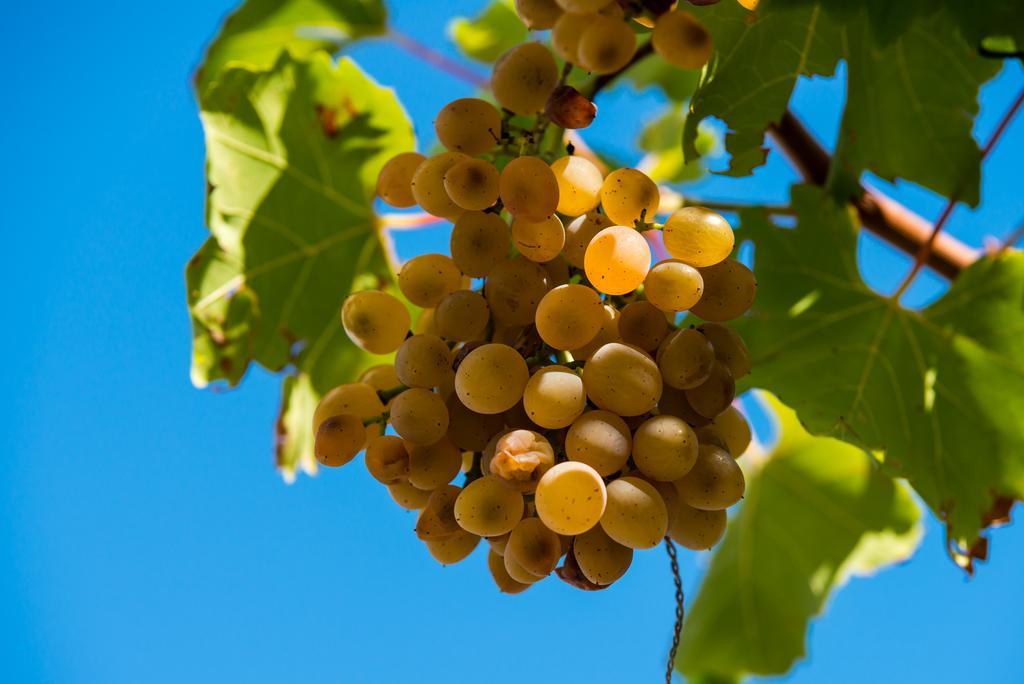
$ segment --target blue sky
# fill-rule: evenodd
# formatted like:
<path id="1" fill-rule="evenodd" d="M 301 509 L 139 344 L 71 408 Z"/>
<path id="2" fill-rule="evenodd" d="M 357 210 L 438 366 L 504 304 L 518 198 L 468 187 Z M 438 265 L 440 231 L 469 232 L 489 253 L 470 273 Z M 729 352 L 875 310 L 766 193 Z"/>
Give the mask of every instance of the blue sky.
<path id="1" fill-rule="evenodd" d="M 356 466 L 286 487 L 272 469 L 271 430 L 278 402 L 278 380 L 257 370 L 234 392 L 197 391 L 188 381 L 190 331 L 184 301 L 183 264 L 203 240 L 203 142 L 188 79 L 230 2 L 132 3 L 116 0 L 107 3 L 20 4 L 4 9 L 5 106 L 1 110 L 7 161 L 3 170 L 10 254 L 3 270 L 5 385 L 0 401 L 0 607 L 0 677 L 6 682 L 388 682 L 655 681 L 661 669 L 672 619 L 671 582 L 663 552 L 640 553 L 627 577 L 607 593 L 583 594 L 550 580 L 515 598 L 496 594 L 481 552 L 457 567 L 439 568 L 412 535 L 414 518 L 393 506 L 385 491 Z M 870 580 L 854 580 L 810 629 L 809 654 L 785 682 L 928 681 L 1013 681 L 1022 672 L 1024 532 L 1018 524 L 995 533 L 992 560 L 968 583 L 945 557 L 939 527 L 932 522 L 917 557 Z M 1024 123 L 1018 121 L 985 167 L 982 209 L 957 211 L 949 230 L 971 244 L 1010 232 L 1024 216 L 1019 169 Z M 422 133 L 444 102 L 471 92 L 466 85 L 415 61 L 385 42 L 358 47 L 352 54 L 383 83 L 395 86 Z M 619 90 L 605 96 L 591 139 L 624 153 L 658 97 Z M 706 197 L 783 201 L 793 173 L 777 154 L 751 181 L 710 179 L 692 191 Z M 795 106 L 824 140 L 835 137 L 842 83 L 821 79 L 800 85 Z M 391 2 L 400 29 L 447 51 L 438 3 Z M 868 237 L 861 249 L 871 284 L 887 291 L 897 284 L 909 264 Z M 1020 67 L 1010 67 L 984 94 L 978 134 L 985 135 L 1024 82 Z M 943 200 L 919 189 L 900 186 L 888 189 L 928 218 L 937 215 Z M 401 238 L 399 250 L 404 257 L 445 243 L 443 227 Z M 684 554 L 684 582 L 692 594 L 707 558 Z M 909 293 L 918 304 L 940 292 L 940 281 L 927 277 Z M 444 2 L 450 13 L 471 12 L 480 2 Z"/>

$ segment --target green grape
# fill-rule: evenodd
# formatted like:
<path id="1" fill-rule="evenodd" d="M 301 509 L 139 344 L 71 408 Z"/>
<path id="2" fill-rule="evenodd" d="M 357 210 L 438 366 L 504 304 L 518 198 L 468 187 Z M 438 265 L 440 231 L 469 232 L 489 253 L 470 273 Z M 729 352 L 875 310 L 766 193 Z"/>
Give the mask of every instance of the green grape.
<path id="1" fill-rule="evenodd" d="M 514 258 L 500 262 L 492 270 L 485 283 L 484 293 L 491 310 L 491 316 L 500 324 L 524 326 L 533 323 L 538 304 L 549 288 L 548 274 L 541 266 L 519 255 Z"/>
<path id="2" fill-rule="evenodd" d="M 426 334 L 413 335 L 405 340 L 398 350 L 395 357 L 395 368 L 401 383 L 408 387 L 429 388 L 440 386 L 452 372 L 450 363 L 451 359 L 449 350 L 445 342 L 438 336 Z"/>
<path id="3" fill-rule="evenodd" d="M 558 534 L 575 535 L 585 532 L 597 524 L 604 512 L 607 500 L 605 484 L 596 470 L 583 463 L 568 461 L 556 465 L 546 472 L 538 484 L 535 495 L 536 512 L 545 525 Z"/>
<path id="4" fill-rule="evenodd" d="M 600 348 L 592 355 L 583 368 L 583 379 L 589 399 L 597 406 L 622 416 L 636 416 L 646 413 L 655 407 L 662 392 L 662 379 L 656 363 L 644 352 L 620 343 L 609 343 Z"/>
<path id="5" fill-rule="evenodd" d="M 578 63 L 578 50 L 581 37 L 584 31 L 596 15 L 592 13 L 575 13 L 567 12 L 558 18 L 552 28 L 551 37 L 552 49 L 564 60 L 574 64 Z"/>
<path id="6" fill-rule="evenodd" d="M 594 338 L 600 330 L 605 318 L 600 297 L 594 290 L 584 285 L 577 284 L 559 285 L 546 293 L 537 306 L 535 320 L 537 331 L 543 341 L 554 349 L 563 350 L 581 347 Z"/>
<path id="7" fill-rule="evenodd" d="M 516 429 L 501 435 L 495 441 L 493 450 L 485 449 L 482 464 L 482 470 L 497 476 L 518 491 L 529 493 L 535 491 L 539 481 L 554 464 L 554 452 L 548 440 L 539 433 L 524 429 Z"/>
<path id="8" fill-rule="evenodd" d="M 427 446 L 411 444 L 406 440 L 406 447 L 409 453 L 410 465 L 408 480 L 415 487 L 426 490 L 432 490 L 447 484 L 460 472 L 462 463 L 461 451 L 447 439 L 443 437 L 436 442 Z"/>
<path id="9" fill-rule="evenodd" d="M 416 202 L 425 211 L 435 216 L 453 221 L 461 215 L 464 210 L 454 203 L 448 195 L 444 186 L 444 176 L 455 164 L 471 158 L 459 152 L 445 152 L 429 158 L 418 166 L 412 178 L 411 185 L 412 193 Z"/>
<path id="10" fill-rule="evenodd" d="M 709 418 L 714 418 L 724 411 L 731 405 L 736 393 L 735 382 L 727 366 L 719 361 L 713 361 L 711 369 L 711 373 L 705 381 L 696 387 L 686 389 L 687 399 L 696 412 Z"/>
<path id="11" fill-rule="evenodd" d="M 537 221 L 522 217 L 514 217 L 511 228 L 512 238 L 516 247 L 521 254 L 532 261 L 540 263 L 550 261 L 560 254 L 565 238 L 565 233 L 561 220 L 553 214 Z"/>
<path id="12" fill-rule="evenodd" d="M 368 471 L 374 479 L 386 485 L 396 484 L 407 480 L 410 460 L 408 452 L 402 440 L 398 437 L 391 435 L 384 435 L 375 438 L 368 443 L 365 453 L 365 463 Z"/>
<path id="13" fill-rule="evenodd" d="M 726 260 L 733 249 L 735 240 L 733 231 L 727 220 L 720 213 L 701 207 L 685 207 L 674 212 L 664 224 L 663 236 L 666 249 L 674 257 L 692 266 L 700 268 L 712 266 Z"/>
<path id="14" fill-rule="evenodd" d="M 649 352 L 655 351 L 670 332 L 669 324 L 664 313 L 648 301 L 639 300 L 630 303 L 621 310 L 619 321 L 619 336 L 624 343 L 639 347 Z"/>
<path id="15" fill-rule="evenodd" d="M 708 550 L 714 546 L 723 536 L 726 528 L 728 515 L 725 510 L 701 510 L 688 505 L 680 501 L 677 506 L 673 523 L 669 528 L 669 535 L 673 540 L 686 548 L 697 551 Z"/>
<path id="16" fill-rule="evenodd" d="M 517 582 L 525 584 L 533 584 L 544 578 L 534 574 L 525 569 L 515 556 L 506 546 L 506 553 L 502 556 L 505 569 L 510 577 Z"/>
<path id="17" fill-rule="evenodd" d="M 573 219 L 565 229 L 566 237 L 563 253 L 569 264 L 580 269 L 584 268 L 586 250 L 595 236 L 605 228 L 611 227 L 614 223 L 604 214 L 592 211 Z"/>
<path id="18" fill-rule="evenodd" d="M 388 491 L 393 500 L 402 508 L 406 510 L 419 510 L 426 506 L 428 499 L 429 501 L 430 491 L 418 489 L 408 482 L 398 482 L 387 486 Z"/>
<path id="19" fill-rule="evenodd" d="M 658 410 L 660 414 L 672 415 L 681 418 L 691 426 L 696 428 L 710 424 L 711 419 L 701 415 L 694 410 L 687 399 L 685 390 L 676 389 L 666 384 L 658 404 Z"/>
<path id="20" fill-rule="evenodd" d="M 698 458 L 693 468 L 682 478 L 675 482 L 682 503 L 703 510 L 717 510 L 727 508 L 738 502 L 742 498 L 745 488 L 743 472 L 732 457 L 725 450 L 709 445 L 701 445 L 699 449 Z"/>
<path id="21" fill-rule="evenodd" d="M 556 0 L 557 4 L 566 12 L 580 14 L 597 12 L 605 6 L 609 4 L 609 0 Z"/>
<path id="22" fill-rule="evenodd" d="M 677 312 L 688 310 L 699 301 L 703 293 L 703 280 L 699 270 L 679 260 L 665 260 L 652 267 L 645 280 L 645 295 L 648 301 L 662 311 Z"/>
<path id="23" fill-rule="evenodd" d="M 600 170 L 589 160 L 580 156 L 565 156 L 552 163 L 551 168 L 555 175 L 559 190 L 558 213 L 569 216 L 580 216 L 595 209 L 600 202 L 600 193 L 603 183 L 603 177 Z"/>
<path id="24" fill-rule="evenodd" d="M 369 368 L 362 373 L 358 378 L 358 382 L 370 385 L 377 390 L 388 390 L 401 384 L 399 380 L 393 364 L 381 364 Z"/>
<path id="25" fill-rule="evenodd" d="M 658 351 L 658 364 L 666 384 L 678 389 L 688 389 L 696 387 L 708 380 L 715 362 L 714 351 L 711 345 L 703 335 L 694 329 L 684 329 L 675 332 L 665 339 Z"/>
<path id="26" fill-rule="evenodd" d="M 654 221 L 660 202 L 660 193 L 656 184 L 644 173 L 635 169 L 623 168 L 612 172 L 605 178 L 601 192 L 602 207 L 611 220 L 621 226 L 632 227 L 642 216 L 647 223 Z"/>
<path id="27" fill-rule="evenodd" d="M 523 115 L 533 115 L 542 110 L 549 96 L 557 84 L 559 73 L 558 67 L 550 51 L 542 44 L 535 42 L 519 44 L 505 53 L 497 60 L 493 68 L 491 81 L 492 91 L 499 104 L 513 113 Z"/>
<path id="28" fill-rule="evenodd" d="M 494 205 L 497 200 L 499 191 L 499 173 L 496 167 L 489 161 L 477 159 L 468 159 L 457 163 L 445 173 L 443 182 L 445 190 L 451 200 L 462 209 L 470 211 L 484 210 Z"/>
<path id="29" fill-rule="evenodd" d="M 461 449 L 469 451 L 482 451 L 492 437 L 498 434 L 504 427 L 503 416 L 499 414 L 487 415 L 474 412 L 463 405 L 459 400 L 457 394 L 447 397 L 446 404 L 449 416 L 448 439 Z"/>
<path id="30" fill-rule="evenodd" d="M 403 341 L 410 327 L 411 319 L 408 311 L 402 302 L 390 294 L 375 290 L 365 290 L 348 295 L 342 307 L 341 318 L 345 332 L 352 342 L 366 351 L 376 354 L 388 354 L 394 352 Z"/>
<path id="31" fill-rule="evenodd" d="M 471 211 L 462 215 L 454 224 L 450 240 L 450 249 L 453 261 L 463 274 L 475 278 L 487 277 L 497 264 L 505 259 L 509 250 L 509 227 L 499 214 Z"/>
<path id="32" fill-rule="evenodd" d="M 544 428 L 555 429 L 569 426 L 583 411 L 586 405 L 586 395 L 581 378 L 571 370 L 563 366 L 554 365 L 542 368 L 532 375 L 525 388 L 523 401 L 526 412 L 531 421 Z"/>
<path id="33" fill-rule="evenodd" d="M 520 520 L 511 532 L 507 542 L 505 553 L 511 553 L 516 561 L 529 573 L 541 577 L 546 576 L 553 572 L 562 554 L 561 540 L 557 534 L 546 527 L 539 518 L 530 517 Z"/>
<path id="34" fill-rule="evenodd" d="M 633 549 L 624 546 L 613 540 L 599 524 L 586 532 L 575 537 L 573 544 L 573 555 L 583 575 L 591 582 L 597 585 L 604 586 L 612 584 L 624 575 L 630 566 L 633 558 Z"/>
<path id="35" fill-rule="evenodd" d="M 362 419 L 353 415 L 348 414 L 329 417 L 320 423 L 314 439 L 314 451 L 317 461 L 323 465 L 330 467 L 339 467 L 351 461 L 365 446 L 367 437 L 366 432 Z"/>
<path id="36" fill-rule="evenodd" d="M 394 156 L 385 163 L 378 176 L 376 187 L 376 194 L 389 205 L 398 208 L 406 208 L 416 205 L 411 186 L 413 175 L 420 164 L 427 159 L 424 155 L 413 152 L 405 152 Z"/>
<path id="37" fill-rule="evenodd" d="M 494 552 L 493 548 L 488 555 L 488 567 L 497 587 L 502 593 L 513 594 L 521 593 L 530 587 L 530 583 L 522 583 L 514 580 L 505 568 L 503 556 Z"/>
<path id="38" fill-rule="evenodd" d="M 440 563 L 445 566 L 457 563 L 469 556 L 479 543 L 481 537 L 463 532 L 451 537 L 435 541 L 427 541 L 426 545 L 431 556 Z"/>
<path id="39" fill-rule="evenodd" d="M 397 434 L 407 442 L 418 445 L 432 445 L 446 435 L 448 425 L 448 416 L 444 401 L 439 395 L 423 388 L 412 388 L 401 393 L 391 402 L 390 421 Z"/>
<path id="40" fill-rule="evenodd" d="M 316 436 L 323 421 L 333 416 L 346 415 L 352 415 L 362 419 L 373 418 L 381 415 L 384 411 L 384 406 L 373 387 L 364 383 L 347 383 L 332 389 L 321 399 L 314 412 L 312 427 L 312 434 Z M 382 433 L 382 426 L 377 423 L 372 423 L 365 427 L 365 437 L 367 442 Z"/>
<path id="41" fill-rule="evenodd" d="M 614 226 L 601 230 L 588 245 L 584 260 L 585 273 L 592 286 L 602 293 L 613 295 L 622 295 L 632 291 L 642 284 L 650 267 L 651 253 L 646 239 L 635 229 L 623 226 Z"/>
<path id="42" fill-rule="evenodd" d="M 601 476 L 606 477 L 623 469 L 631 455 L 632 439 L 629 428 L 621 417 L 609 411 L 601 410 L 592 410 L 583 414 L 573 422 L 565 436 L 565 454 L 570 460 L 584 463 L 595 469 Z"/>
<path id="43" fill-rule="evenodd" d="M 603 304 L 602 309 L 602 324 L 597 334 L 591 341 L 584 345 L 571 350 L 572 357 L 577 360 L 588 360 L 600 348 L 608 343 L 620 341 L 618 326 L 620 315 L 619 311 L 609 304 Z"/>
<path id="44" fill-rule="evenodd" d="M 665 504 L 655 488 L 643 479 L 626 476 L 613 481 L 607 485 L 607 505 L 600 521 L 601 526 L 611 539 L 631 549 L 648 549 L 658 545 L 666 534 L 668 525 L 668 516 Z"/>
<path id="45" fill-rule="evenodd" d="M 452 259 L 442 254 L 424 254 L 412 258 L 404 264 L 398 276 L 398 284 L 401 291 L 412 304 L 423 308 L 435 308 L 448 294 L 462 288 L 462 275 Z"/>
<path id="46" fill-rule="evenodd" d="M 656 21 L 651 40 L 655 52 L 668 63 L 683 69 L 700 69 L 707 63 L 711 56 L 713 48 L 710 35 L 701 23 L 689 12 L 679 11 L 673 11 L 662 14 Z"/>
<path id="47" fill-rule="evenodd" d="M 552 259 L 542 263 L 541 265 L 547 273 L 549 286 L 554 287 L 568 283 L 570 277 L 568 264 L 562 255 L 557 255 Z"/>
<path id="48" fill-rule="evenodd" d="M 525 505 L 522 494 L 496 475 L 485 475 L 469 483 L 459 496 L 454 508 L 454 516 L 463 530 L 479 536 L 497 536 L 511 532 L 522 517 Z"/>
<path id="49" fill-rule="evenodd" d="M 624 68 L 636 54 L 637 48 L 636 35 L 627 23 L 619 19 L 598 15 L 590 23 L 580 36 L 577 51 L 579 65 L 590 72 L 598 74 L 608 74 L 616 72 Z"/>
<path id="50" fill-rule="evenodd" d="M 716 358 L 727 366 L 735 379 L 738 380 L 749 373 L 752 365 L 748 348 L 740 336 L 729 326 L 717 323 L 703 323 L 696 328 L 705 335 L 714 348 Z"/>
<path id="51" fill-rule="evenodd" d="M 683 419 L 670 415 L 658 415 L 648 419 L 637 428 L 633 438 L 632 456 L 637 467 L 642 474 L 654 480 L 665 482 L 674 481 L 684 476 L 693 466 L 697 459 L 698 451 L 698 439 L 694 431 Z"/>
<path id="52" fill-rule="evenodd" d="M 515 8 L 516 12 L 526 26 L 531 30 L 544 30 L 552 28 L 563 12 L 562 8 L 553 0 L 515 0 Z"/>
<path id="53" fill-rule="evenodd" d="M 447 484 L 438 487 L 432 491 L 426 505 L 419 514 L 415 528 L 416 535 L 423 541 L 440 540 L 457 536 L 461 530 L 456 520 L 455 511 L 456 503 L 463 490 L 453 485 Z"/>
<path id="54" fill-rule="evenodd" d="M 490 310 L 484 297 L 479 293 L 469 290 L 458 290 L 446 296 L 437 307 L 435 311 L 435 325 L 440 336 L 448 340 L 463 341 L 477 339 L 485 330 L 490 318 Z"/>
<path id="55" fill-rule="evenodd" d="M 734 458 L 738 458 L 744 454 L 752 441 L 752 435 L 750 426 L 743 414 L 733 406 L 729 406 L 712 420 L 710 427 L 724 440 L 727 450 Z"/>
<path id="56" fill-rule="evenodd" d="M 556 212 L 559 199 L 559 188 L 554 172 L 541 158 L 530 156 L 522 156 L 511 160 L 502 170 L 499 181 L 499 194 L 505 208 L 515 216 L 540 221 Z"/>
<path id="57" fill-rule="evenodd" d="M 440 110 L 434 123 L 435 129 L 439 140 L 446 148 L 472 156 L 485 154 L 493 150 L 502 134 L 502 118 L 500 113 L 490 102 L 477 98 L 460 98 L 449 103 Z"/>
<path id="58" fill-rule="evenodd" d="M 489 414 L 501 413 L 510 408 L 521 398 L 530 374 L 525 361 L 515 349 L 506 345 L 492 343 L 477 347 L 464 358 L 459 366 L 455 380 L 455 388 L 460 400 L 465 406 L 478 413 Z"/>
<path id="59" fill-rule="evenodd" d="M 507 534 L 491 537 L 487 537 L 485 538 L 489 545 L 493 553 L 495 553 L 500 556 L 503 556 L 511 534 Z"/>

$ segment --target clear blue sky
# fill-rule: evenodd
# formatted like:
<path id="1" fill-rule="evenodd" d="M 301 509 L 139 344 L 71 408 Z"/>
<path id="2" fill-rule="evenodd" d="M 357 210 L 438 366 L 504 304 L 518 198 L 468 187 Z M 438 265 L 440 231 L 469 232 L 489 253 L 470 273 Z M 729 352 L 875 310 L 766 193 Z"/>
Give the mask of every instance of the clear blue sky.
<path id="1" fill-rule="evenodd" d="M 188 381 L 190 331 L 184 301 L 183 264 L 203 240 L 203 142 L 188 78 L 230 2 L 141 3 L 116 0 L 102 3 L 17 3 L 3 9 L 4 106 L 0 110 L 6 161 L 3 172 L 8 254 L 3 270 L 4 366 L 0 416 L 0 680 L 7 682 L 117 683 L 158 682 L 650 682 L 658 679 L 672 622 L 671 582 L 663 552 L 640 553 L 628 576 L 607 593 L 581 594 L 554 580 L 514 598 L 494 592 L 480 551 L 465 564 L 441 569 L 412 535 L 413 516 L 400 511 L 358 465 L 286 487 L 271 467 L 271 429 L 278 403 L 278 380 L 256 370 L 236 392 L 195 391 Z M 872 580 L 854 580 L 811 628 L 808 658 L 785 680 L 800 683 L 1021 681 L 1024 632 L 1024 531 L 1019 524 L 995 534 L 992 560 L 968 583 L 944 556 L 940 531 L 932 521 L 917 558 Z M 1024 121 L 1018 121 L 984 172 L 984 210 L 957 212 L 950 230 L 971 243 L 1009 232 L 1024 215 L 1019 183 Z M 385 43 L 357 48 L 353 53 L 378 80 L 397 87 L 421 131 L 446 100 L 468 94 L 469 87 L 412 60 Z M 618 92 L 606 96 L 592 138 L 625 154 L 655 96 Z M 783 199 L 792 175 L 777 155 L 753 182 L 707 181 L 694 191 L 716 197 Z M 442 6 L 470 12 L 479 2 L 420 3 L 391 2 L 399 28 L 444 50 Z M 826 141 L 834 137 L 841 83 L 820 81 L 800 87 L 797 107 Z M 1015 66 L 985 91 L 981 133 L 987 132 L 1024 80 Z M 897 283 L 907 263 L 866 240 L 864 258 L 873 284 L 886 290 Z M 932 218 L 942 201 L 914 188 L 897 188 L 898 196 Z M 443 229 L 402 240 L 402 256 L 442 244 Z M 693 592 L 706 558 L 684 555 L 685 584 Z M 935 294 L 934 280 L 914 291 L 917 302 Z"/>

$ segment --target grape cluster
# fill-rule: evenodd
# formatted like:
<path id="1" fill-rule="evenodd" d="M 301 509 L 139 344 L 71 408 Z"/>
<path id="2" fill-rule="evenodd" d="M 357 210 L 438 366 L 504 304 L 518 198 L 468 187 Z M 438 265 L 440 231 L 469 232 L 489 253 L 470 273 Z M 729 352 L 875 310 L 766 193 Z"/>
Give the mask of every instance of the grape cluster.
<path id="1" fill-rule="evenodd" d="M 314 414 L 315 455 L 326 466 L 342 466 L 364 450 L 367 469 L 403 508 L 420 511 L 414 531 L 437 560 L 448 565 L 467 557 L 483 537 L 490 543 L 489 568 L 500 590 L 515 594 L 554 572 L 571 584 L 588 590 L 608 586 L 626 573 L 635 550 L 653 548 L 667 536 L 690 549 L 709 549 L 723 536 L 727 508 L 742 499 L 746 481 L 736 461 L 752 441 L 749 426 L 733 405 L 736 380 L 750 372 L 749 352 L 738 334 L 724 323 L 748 311 L 757 287 L 752 271 L 731 257 L 735 235 L 723 216 L 702 207 L 682 207 L 659 223 L 660 187 L 641 171 L 625 167 L 606 174 L 584 155 L 545 152 L 549 103 L 574 63 L 601 74 L 621 69 L 636 52 L 636 36 L 620 4 L 599 0 L 519 0 L 517 9 L 530 28 L 552 28 L 553 48 L 570 64 L 561 77 L 550 49 L 534 41 L 513 48 L 495 64 L 491 88 L 500 108 L 483 99 L 465 98 L 450 103 L 437 114 L 435 132 L 447 151 L 428 157 L 412 152 L 396 155 L 381 170 L 376 191 L 395 208 L 415 206 L 453 223 L 449 254 L 423 254 L 406 262 L 397 278 L 401 295 L 421 311 L 414 329 L 406 304 L 390 293 L 370 289 L 349 295 L 340 314 L 352 342 L 374 354 L 394 354 L 394 362 L 369 368 L 358 380 L 326 393 Z M 670 63 L 692 67 L 708 59 L 693 52 L 694 19 L 674 10 L 653 21 L 652 47 Z M 648 232 L 660 230 L 669 258 L 653 264 Z M 696 322 L 675 323 L 687 311 Z"/>

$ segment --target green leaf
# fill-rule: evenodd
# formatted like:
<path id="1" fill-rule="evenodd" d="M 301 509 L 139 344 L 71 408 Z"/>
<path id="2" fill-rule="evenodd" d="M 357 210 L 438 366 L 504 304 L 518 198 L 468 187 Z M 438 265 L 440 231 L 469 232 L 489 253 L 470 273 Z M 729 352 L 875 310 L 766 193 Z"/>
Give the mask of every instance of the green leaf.
<path id="1" fill-rule="evenodd" d="M 679 103 L 688 101 L 694 92 L 700 79 L 700 72 L 696 70 L 684 70 L 669 64 L 656 55 L 652 55 L 640 61 L 624 73 L 624 77 L 633 83 L 638 90 L 650 87 L 660 88 L 670 100 Z"/>
<path id="2" fill-rule="evenodd" d="M 663 114 L 649 123 L 642 131 L 638 141 L 638 147 L 648 153 L 637 166 L 653 180 L 660 183 L 681 183 L 695 180 L 703 176 L 706 170 L 701 160 L 686 162 L 681 148 L 680 141 L 686 118 L 685 112 L 680 104 L 667 107 Z M 703 154 L 707 154 L 717 143 L 716 135 L 708 129 L 701 131 L 697 144 Z"/>
<path id="3" fill-rule="evenodd" d="M 461 52 L 472 59 L 486 63 L 492 63 L 505 52 L 528 38 L 528 30 L 516 14 L 511 0 L 495 0 L 474 18 L 456 17 L 449 24 L 449 34 Z"/>
<path id="4" fill-rule="evenodd" d="M 320 393 L 348 379 L 368 358 L 344 338 L 338 314 L 342 302 L 359 276 L 384 286 L 392 281 L 371 204 L 376 174 L 390 156 L 415 146 L 410 121 L 391 90 L 376 85 L 348 58 L 335 65 L 325 53 L 316 53 L 303 62 L 284 54 L 269 72 L 242 67 L 227 69 L 206 97 L 202 116 L 207 143 L 209 196 L 206 217 L 212 236 L 187 265 L 186 278 L 194 331 L 193 382 L 200 387 L 221 379 L 236 385 L 253 361 L 274 372 L 291 367 L 295 376 L 286 381 L 282 417 L 278 427 L 278 462 L 287 475 L 297 468 L 313 469 L 309 415 Z"/>
<path id="5" fill-rule="evenodd" d="M 862 450 L 831 438 L 813 437 L 803 429 L 792 411 L 768 396 L 780 421 L 781 441 L 765 461 L 750 453 L 743 460 L 748 478 L 746 498 L 738 513 L 730 520 L 726 537 L 714 554 L 711 565 L 686 619 L 677 665 L 692 681 L 735 681 L 748 674 L 771 675 L 785 673 L 804 654 L 808 622 L 822 610 L 829 595 L 854 575 L 864 575 L 912 556 L 922 536 L 921 513 L 908 488 L 880 472 L 875 462 Z"/>
<path id="6" fill-rule="evenodd" d="M 877 295 L 862 282 L 858 273 L 855 218 L 817 188 L 798 186 L 791 197 L 799 220 L 797 229 L 777 229 L 761 211 L 743 212 L 743 233 L 754 240 L 758 296 L 751 315 L 737 325 L 751 347 L 755 372 L 748 381 L 771 391 L 797 411 L 805 425 L 814 433 L 831 435 L 872 450 L 883 451 L 885 468 L 894 476 L 904 477 L 948 526 L 950 536 L 968 547 L 977 539 L 996 496 L 1024 497 L 1024 354 L 1024 254 L 1016 252 L 984 257 L 963 272 L 943 298 L 922 312 L 904 310 L 894 300 Z"/>
<path id="7" fill-rule="evenodd" d="M 201 100 L 207 89 L 226 65 L 236 61 L 262 70 L 272 66 L 282 51 L 287 50 L 297 57 L 305 57 L 319 50 L 334 52 L 353 40 L 366 36 L 382 34 L 386 31 L 386 11 L 381 0 L 248 0 L 229 16 L 219 34 L 207 51 L 205 61 L 196 74 L 197 89 Z"/>

